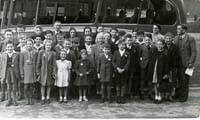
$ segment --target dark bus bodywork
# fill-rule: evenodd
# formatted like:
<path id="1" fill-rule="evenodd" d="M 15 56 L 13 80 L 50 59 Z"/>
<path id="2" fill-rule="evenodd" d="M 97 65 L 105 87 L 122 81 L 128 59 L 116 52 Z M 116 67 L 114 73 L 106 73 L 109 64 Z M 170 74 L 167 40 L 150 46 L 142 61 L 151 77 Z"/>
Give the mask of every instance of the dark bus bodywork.
<path id="1" fill-rule="evenodd" d="M 130 31 L 136 27 L 140 29 L 148 32 L 152 32 L 152 25 L 159 23 L 162 27 L 162 34 L 169 31 L 175 34 L 176 30 L 176 25 L 186 23 L 186 16 L 185 11 L 184 4 L 183 0 L 2 0 L 1 3 L 2 16 L 1 21 L 1 32 L 7 28 L 15 28 L 17 24 L 21 23 L 26 25 L 26 32 L 32 32 L 35 25 L 42 25 L 44 28 L 44 30 L 49 29 L 53 29 L 53 24 L 57 19 L 63 23 L 62 26 L 63 31 L 68 31 L 70 26 L 74 26 L 77 30 L 81 32 L 85 26 L 91 26 L 92 28 L 96 28 L 96 26 L 101 25 L 107 30 L 114 27 L 131 32 Z"/>

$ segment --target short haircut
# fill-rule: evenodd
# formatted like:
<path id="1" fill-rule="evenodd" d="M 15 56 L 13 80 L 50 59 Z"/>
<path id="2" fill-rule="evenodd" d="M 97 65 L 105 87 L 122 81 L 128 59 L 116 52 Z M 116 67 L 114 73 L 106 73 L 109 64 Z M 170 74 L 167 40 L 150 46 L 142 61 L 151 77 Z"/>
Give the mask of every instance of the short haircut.
<path id="1" fill-rule="evenodd" d="M 152 39 L 152 34 L 148 33 L 144 36 L 149 38 Z"/>
<path id="2" fill-rule="evenodd" d="M 139 31 L 138 30 L 137 35 L 144 35 L 144 31 L 140 30 L 142 31 Z"/>
<path id="3" fill-rule="evenodd" d="M 165 35 L 166 38 L 168 36 L 172 38 L 175 36 L 170 32 L 167 32 Z"/>
<path id="4" fill-rule="evenodd" d="M 46 30 L 45 33 L 45 35 L 50 34 L 54 35 L 52 34 L 54 33 L 50 30 Z"/>
<path id="5" fill-rule="evenodd" d="M 61 21 L 57 20 L 53 23 L 55 24 L 56 23 L 61 23 Z"/>
<path id="6" fill-rule="evenodd" d="M 35 28 L 40 28 L 38 29 L 42 30 L 42 26 L 41 25 L 37 25 L 33 28 L 37 29 Z"/>
<path id="7" fill-rule="evenodd" d="M 34 42 L 32 38 L 27 38 L 26 43 L 29 41 L 33 43 L 31 44 L 34 44 Z"/>
<path id="8" fill-rule="evenodd" d="M 69 31 L 70 33 L 73 29 L 74 30 L 76 34 L 77 31 L 76 28 L 72 27 L 70 27 Z"/>
<path id="9" fill-rule="evenodd" d="M 138 29 L 137 27 L 133 29 L 132 32 L 133 33 L 134 32 L 138 32 L 139 31 L 139 27 Z"/>
<path id="10" fill-rule="evenodd" d="M 88 29 L 92 32 L 92 28 L 87 26 L 84 28 L 84 32 L 85 34 L 85 30 Z"/>
<path id="11" fill-rule="evenodd" d="M 40 37 L 42 40 L 43 36 L 41 35 L 35 35 L 33 39 L 36 39 L 36 37 Z"/>
<path id="12" fill-rule="evenodd" d="M 189 28 L 185 25 L 187 24 L 180 24 L 182 25 L 178 25 L 182 27 L 182 29 L 187 30 Z"/>
<path id="13" fill-rule="evenodd" d="M 158 39 L 157 42 L 161 42 L 164 46 L 165 44 L 165 40 L 163 39 Z"/>
<path id="14" fill-rule="evenodd" d="M 87 56 L 87 52 L 86 49 L 81 49 L 80 54 L 83 55 L 81 54 L 86 54 Z"/>
<path id="15" fill-rule="evenodd" d="M 158 24 L 154 24 L 155 27 L 156 25 L 161 32 L 162 27 L 161 29 L 161 26 Z"/>
<path id="16" fill-rule="evenodd" d="M 114 30 L 118 32 L 120 31 L 118 29 L 114 27 L 115 28 L 111 28 L 110 33 L 113 29 Z"/>
<path id="17" fill-rule="evenodd" d="M 127 33 L 125 31 L 119 31 L 119 36 L 123 36 Z"/>
<path id="18" fill-rule="evenodd" d="M 13 41 L 9 40 L 6 42 L 6 47 L 9 43 L 10 44 L 14 45 Z"/>
<path id="19" fill-rule="evenodd" d="M 127 34 L 125 37 L 125 39 L 130 38 L 132 38 L 132 35 L 131 34 Z"/>
<path id="20" fill-rule="evenodd" d="M 4 34 L 7 32 L 12 32 L 12 33 L 14 32 L 10 29 L 6 29 L 4 32 Z"/>
<path id="21" fill-rule="evenodd" d="M 106 43 L 103 45 L 103 48 L 111 49 L 111 48 L 110 44 Z"/>
<path id="22" fill-rule="evenodd" d="M 118 40 L 118 45 L 123 44 L 125 44 L 125 41 L 121 39 Z"/>
<path id="23" fill-rule="evenodd" d="M 18 24 L 16 28 L 23 28 L 25 31 L 25 25 L 23 24 Z"/>

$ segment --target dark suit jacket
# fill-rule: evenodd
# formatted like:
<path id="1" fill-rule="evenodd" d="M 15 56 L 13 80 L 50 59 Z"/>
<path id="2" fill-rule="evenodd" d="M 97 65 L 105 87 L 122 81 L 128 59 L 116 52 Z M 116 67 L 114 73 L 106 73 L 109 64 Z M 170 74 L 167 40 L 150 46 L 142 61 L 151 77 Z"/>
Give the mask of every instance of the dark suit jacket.
<path id="1" fill-rule="evenodd" d="M 130 63 L 130 55 L 128 51 L 125 51 L 124 55 L 122 57 L 120 54 L 119 50 L 115 51 L 114 53 L 112 62 L 115 72 L 117 72 L 117 67 L 121 68 L 119 69 L 125 69 L 123 70 L 128 71 Z"/>
<path id="2" fill-rule="evenodd" d="M 194 65 L 196 58 L 197 54 L 196 43 L 194 37 L 191 36 L 186 33 L 183 39 L 182 40 L 182 44 L 180 48 L 179 45 L 179 37 L 177 36 L 175 37 L 174 44 L 178 47 L 180 56 L 181 58 L 182 66 L 187 67 L 188 67 L 188 64 L 190 64 Z"/>
<path id="3" fill-rule="evenodd" d="M 130 54 L 130 69 L 129 70 L 132 75 L 134 72 L 134 74 L 139 73 L 140 69 L 140 59 L 139 54 L 140 46 L 137 44 L 133 44 L 131 48 L 131 49 L 126 48 L 126 49 Z"/>
<path id="4" fill-rule="evenodd" d="M 99 58 L 99 60 L 97 66 L 97 72 L 100 73 L 100 78 L 101 80 L 99 81 L 104 82 L 108 82 L 112 81 L 113 70 L 112 61 L 112 55 L 108 55 L 108 57 L 107 59 L 103 53 Z"/>
<path id="5" fill-rule="evenodd" d="M 142 44 L 140 47 L 140 54 L 139 52 L 140 56 L 140 66 L 143 70 L 144 69 L 148 66 L 149 60 L 149 58 L 150 60 L 152 55 L 156 50 L 157 48 L 153 45 L 151 45 L 150 52 L 148 49 L 146 44 Z"/>
<path id="6" fill-rule="evenodd" d="M 3 52 L 5 53 L 2 53 L 1 57 L 0 68 L 0 75 L 2 80 L 6 79 L 7 65 L 7 53 Z M 19 81 L 20 77 L 20 73 L 19 62 L 19 53 L 15 52 L 14 54 L 13 52 L 12 61 L 12 62 L 14 66 L 13 65 L 14 73 L 14 74 L 17 80 L 18 79 Z"/>

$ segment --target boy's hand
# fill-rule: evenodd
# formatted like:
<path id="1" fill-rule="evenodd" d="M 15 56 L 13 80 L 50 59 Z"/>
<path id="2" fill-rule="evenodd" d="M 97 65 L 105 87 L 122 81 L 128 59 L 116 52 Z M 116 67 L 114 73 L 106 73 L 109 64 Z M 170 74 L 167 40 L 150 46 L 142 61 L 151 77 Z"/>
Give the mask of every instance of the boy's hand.
<path id="1" fill-rule="evenodd" d="M 78 75 L 81 77 L 84 75 L 81 73 Z"/>
<path id="2" fill-rule="evenodd" d="M 118 67 L 117 66 L 117 70 L 120 74 L 121 73 L 121 69 Z"/>
<path id="3" fill-rule="evenodd" d="M 168 75 L 164 75 L 163 78 L 163 79 L 167 79 L 168 77 Z"/>
<path id="4" fill-rule="evenodd" d="M 100 78 L 100 74 L 98 72 L 97 77 L 99 80 Z"/>
<path id="5" fill-rule="evenodd" d="M 24 79 L 24 75 L 21 75 L 21 79 L 23 80 Z"/>

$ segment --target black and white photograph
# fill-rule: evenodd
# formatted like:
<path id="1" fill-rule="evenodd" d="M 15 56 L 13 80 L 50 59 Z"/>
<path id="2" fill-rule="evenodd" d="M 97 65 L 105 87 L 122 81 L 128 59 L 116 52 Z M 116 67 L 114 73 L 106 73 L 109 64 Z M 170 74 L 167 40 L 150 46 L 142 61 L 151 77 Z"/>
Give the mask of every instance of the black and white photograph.
<path id="1" fill-rule="evenodd" d="M 175 119 L 184 119 L 182 118 L 196 119 L 200 118 L 200 0 L 0 0 L 0 119 Z"/>

